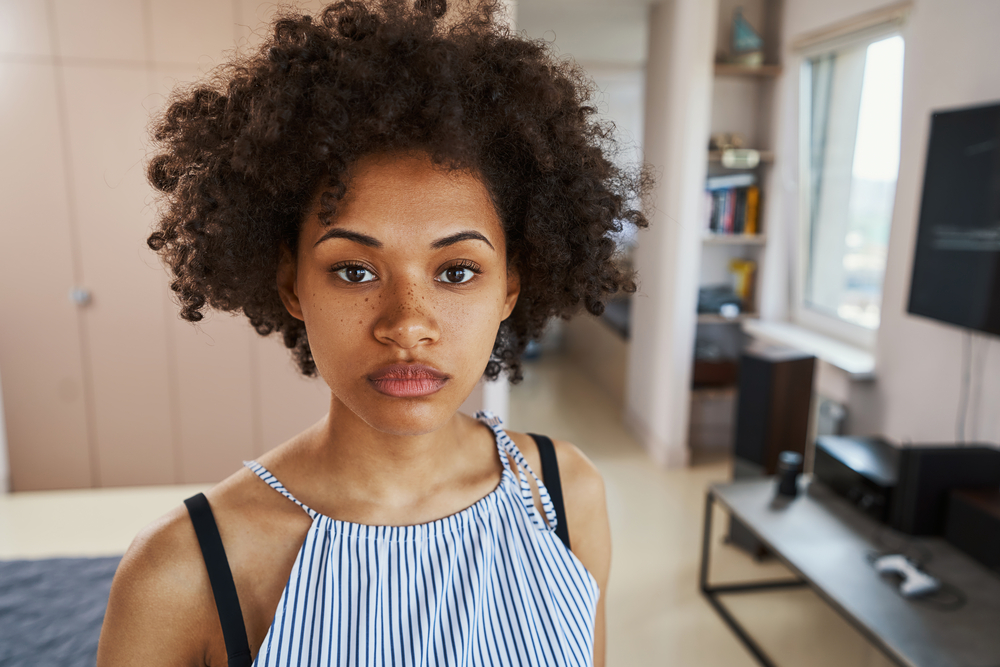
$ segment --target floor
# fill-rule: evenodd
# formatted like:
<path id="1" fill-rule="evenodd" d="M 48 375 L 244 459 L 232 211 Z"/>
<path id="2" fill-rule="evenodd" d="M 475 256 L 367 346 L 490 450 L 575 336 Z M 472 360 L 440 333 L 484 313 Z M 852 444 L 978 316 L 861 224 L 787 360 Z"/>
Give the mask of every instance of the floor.
<path id="1" fill-rule="evenodd" d="M 750 667 L 756 663 L 698 592 L 697 585 L 705 486 L 730 477 L 729 461 L 724 457 L 696 457 L 697 464 L 679 471 L 656 468 L 622 425 L 614 401 L 563 357 L 550 355 L 527 365 L 524 382 L 512 389 L 510 429 L 543 433 L 576 443 L 595 463 L 605 477 L 613 536 L 613 562 L 607 600 L 609 667 L 654 665 Z M 205 486 L 174 486 L 28 493 L 0 495 L 0 559 L 121 554 L 141 527 Z M 728 596 L 728 605 L 780 666 L 881 667 L 888 664 L 865 640 L 808 590 Z M 724 514 L 715 518 L 713 575 L 717 580 L 781 577 L 784 568 L 774 561 L 759 563 L 723 542 Z"/>

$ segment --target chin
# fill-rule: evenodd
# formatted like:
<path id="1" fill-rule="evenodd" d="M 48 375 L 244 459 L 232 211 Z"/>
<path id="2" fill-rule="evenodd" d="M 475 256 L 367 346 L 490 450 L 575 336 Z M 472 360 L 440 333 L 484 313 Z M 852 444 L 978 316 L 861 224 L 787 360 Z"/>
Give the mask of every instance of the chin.
<path id="1" fill-rule="evenodd" d="M 433 396 L 417 398 L 395 398 L 377 394 L 377 398 L 365 401 L 361 404 L 345 403 L 348 408 L 375 430 L 388 434 L 399 436 L 417 436 L 435 432 L 445 426 L 457 411 L 459 405 L 452 405 L 453 401 L 444 401 L 442 397 L 435 400 Z"/>

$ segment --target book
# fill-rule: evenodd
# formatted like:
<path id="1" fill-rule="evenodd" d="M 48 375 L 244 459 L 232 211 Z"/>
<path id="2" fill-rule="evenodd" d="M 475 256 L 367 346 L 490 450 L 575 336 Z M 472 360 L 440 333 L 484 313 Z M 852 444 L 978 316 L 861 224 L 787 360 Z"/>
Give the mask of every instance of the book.
<path id="1" fill-rule="evenodd" d="M 745 187 L 706 188 L 706 199 L 705 199 L 707 231 L 712 234 L 727 235 L 731 234 L 746 235 L 756 235 L 760 233 L 759 224 L 760 192 L 756 184 Z"/>
<path id="2" fill-rule="evenodd" d="M 755 184 L 756 178 L 753 173 L 740 173 L 709 177 L 706 180 L 706 189 L 710 191 L 749 187 Z"/>
<path id="3" fill-rule="evenodd" d="M 731 189 L 726 191 L 726 217 L 724 227 L 724 232 L 728 234 L 734 233 L 735 218 L 736 212 L 736 190 Z"/>
<path id="4" fill-rule="evenodd" d="M 732 233 L 737 234 L 742 234 L 744 229 L 747 197 L 747 189 L 742 188 L 735 190 L 734 219 Z"/>
<path id="5" fill-rule="evenodd" d="M 744 230 L 744 234 L 754 235 L 758 234 L 759 190 L 758 186 L 751 186 L 747 189 L 746 200 L 746 212 Z"/>

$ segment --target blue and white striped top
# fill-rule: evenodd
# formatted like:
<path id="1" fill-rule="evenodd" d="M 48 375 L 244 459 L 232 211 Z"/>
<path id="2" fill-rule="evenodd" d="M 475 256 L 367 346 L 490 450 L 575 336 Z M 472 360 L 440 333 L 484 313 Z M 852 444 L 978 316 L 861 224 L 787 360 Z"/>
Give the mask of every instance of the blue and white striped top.
<path id="1" fill-rule="evenodd" d="M 599 589 L 593 577 L 555 534 L 556 516 L 549 494 L 492 412 L 480 411 L 475 416 L 493 429 L 503 469 L 500 484 L 487 496 L 456 514 L 424 524 L 405 526 L 372 526 L 336 520 L 314 511 L 293 497 L 274 476 L 256 462 L 244 463 L 264 481 L 306 511 L 313 521 L 293 566 L 271 626 L 253 664 L 257 666 L 326 665 L 592 665 L 594 626 Z M 534 504 L 526 474 L 534 476 L 544 508 L 544 518 Z M 507 454 L 518 464 L 512 469 Z"/>

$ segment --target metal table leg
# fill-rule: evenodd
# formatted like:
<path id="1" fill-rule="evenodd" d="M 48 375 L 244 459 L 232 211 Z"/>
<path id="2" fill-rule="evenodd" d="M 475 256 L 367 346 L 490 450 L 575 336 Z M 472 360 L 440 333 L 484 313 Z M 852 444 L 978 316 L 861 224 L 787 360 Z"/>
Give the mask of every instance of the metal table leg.
<path id="1" fill-rule="evenodd" d="M 709 579 L 712 533 L 712 512 L 715 498 L 713 491 L 709 490 L 706 497 L 705 514 L 699 580 L 700 589 L 715 610 L 763 667 L 777 667 L 774 663 L 719 600 L 719 595 L 729 593 L 752 592 L 805 586 L 806 582 L 799 580 L 769 581 L 713 586 L 709 583 Z"/>

